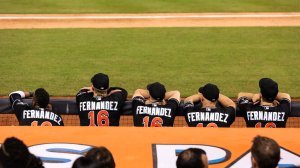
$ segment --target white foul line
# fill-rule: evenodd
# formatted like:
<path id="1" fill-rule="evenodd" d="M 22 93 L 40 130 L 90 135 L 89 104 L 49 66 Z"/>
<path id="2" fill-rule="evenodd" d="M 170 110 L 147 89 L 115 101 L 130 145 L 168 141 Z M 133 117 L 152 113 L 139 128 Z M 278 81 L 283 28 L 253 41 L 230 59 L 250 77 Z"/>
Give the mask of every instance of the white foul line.
<path id="1" fill-rule="evenodd" d="M 205 18 L 220 18 L 218 19 L 227 18 L 287 18 L 300 17 L 300 14 L 239 14 L 235 15 L 229 14 L 230 15 L 223 14 L 225 15 L 158 15 L 138 16 L 0 16 L 0 20 L 20 20 L 18 19 L 25 20 L 34 20 L 55 19 L 185 19 L 200 18 L 198 19 Z"/>

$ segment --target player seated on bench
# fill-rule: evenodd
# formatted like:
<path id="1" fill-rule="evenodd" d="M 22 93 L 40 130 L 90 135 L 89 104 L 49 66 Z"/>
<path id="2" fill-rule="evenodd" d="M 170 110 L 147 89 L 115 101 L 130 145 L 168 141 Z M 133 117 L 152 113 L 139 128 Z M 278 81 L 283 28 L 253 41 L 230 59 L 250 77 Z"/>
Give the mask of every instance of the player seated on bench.
<path id="1" fill-rule="evenodd" d="M 127 97 L 127 92 L 125 89 L 118 87 L 109 87 L 109 78 L 107 74 L 99 73 L 94 75 L 91 79 L 92 86 L 83 88 L 77 93 L 76 98 L 76 102 L 78 110 L 80 121 L 80 126 L 119 126 L 120 116 L 121 112 L 121 108 L 124 104 Z"/>
<path id="2" fill-rule="evenodd" d="M 52 111 L 52 107 L 49 103 L 49 96 L 48 92 L 44 89 L 42 88 L 38 88 L 40 89 L 36 89 L 34 93 L 30 92 L 17 91 L 10 93 L 9 97 L 11 105 L 12 108 L 19 122 L 19 125 L 24 126 L 62 126 L 64 125 L 62 117 L 58 114 Z M 24 102 L 23 101 L 24 98 L 32 98 L 32 105 L 30 105 Z"/>
<path id="3" fill-rule="evenodd" d="M 132 100 L 132 110 L 134 118 L 134 126 L 154 127 L 173 126 L 174 120 L 177 113 L 180 100 L 180 91 L 172 91 L 166 92 L 165 86 L 158 82 L 147 85 L 147 89 L 137 89 L 134 93 Z"/>
<path id="4" fill-rule="evenodd" d="M 278 85 L 276 82 L 269 78 L 263 78 L 259 81 L 260 93 L 253 94 L 255 93 L 248 93 L 242 92 L 238 94 L 238 104 L 240 111 L 242 114 L 246 123 L 247 127 L 254 127 L 258 128 L 263 127 L 273 128 L 280 127 L 285 127 L 289 115 L 291 111 L 291 98 L 289 94 L 279 92 Z"/>
<path id="5" fill-rule="evenodd" d="M 188 97 L 184 100 L 185 104 L 184 105 L 184 109 L 185 117 L 186 121 L 190 127 L 229 127 L 234 122 L 235 118 L 235 112 L 236 106 L 234 102 L 229 98 L 224 95 L 220 94 L 217 86 L 209 83 L 204 86 L 199 88 L 198 93 L 194 95 Z M 201 102 L 200 106 L 194 106 L 194 102 Z M 216 106 L 218 101 L 223 107 Z"/>

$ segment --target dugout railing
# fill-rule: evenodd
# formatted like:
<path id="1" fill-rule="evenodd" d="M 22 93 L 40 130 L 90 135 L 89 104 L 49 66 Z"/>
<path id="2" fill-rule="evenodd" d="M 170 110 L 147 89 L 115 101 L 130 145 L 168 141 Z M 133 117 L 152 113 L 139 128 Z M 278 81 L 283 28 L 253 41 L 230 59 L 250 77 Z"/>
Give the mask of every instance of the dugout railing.
<path id="1" fill-rule="evenodd" d="M 64 124 L 67 126 L 79 126 L 79 118 L 75 100 L 74 98 L 52 98 L 50 103 L 51 103 L 53 111 L 57 112 L 62 116 L 64 120 Z M 6 98 L 0 98 L 0 126 L 18 125 L 18 122 L 11 108 L 10 104 L 9 99 L 5 97 Z M 287 127 L 293 127 L 300 128 L 300 101 L 292 101 L 291 110 L 287 123 Z M 120 122 L 120 126 L 133 126 L 133 120 L 131 106 L 131 101 L 129 100 L 125 102 L 125 103 L 121 111 L 122 112 Z M 184 116 L 183 111 L 183 102 L 180 103 L 179 112 L 175 118 L 174 127 L 182 127 L 187 126 Z M 230 127 L 246 127 L 244 120 L 241 115 L 238 109 L 237 110 L 235 122 Z M 24 99 L 25 102 L 30 104 L 32 100 L 30 99 Z M 200 105 L 199 103 L 195 105 Z"/>

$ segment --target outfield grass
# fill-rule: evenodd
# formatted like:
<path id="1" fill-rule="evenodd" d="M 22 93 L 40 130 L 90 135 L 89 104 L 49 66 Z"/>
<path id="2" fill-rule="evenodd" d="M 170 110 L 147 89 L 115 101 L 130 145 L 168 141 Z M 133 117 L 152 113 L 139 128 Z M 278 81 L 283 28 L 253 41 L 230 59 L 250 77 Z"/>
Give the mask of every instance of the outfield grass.
<path id="1" fill-rule="evenodd" d="M 13 90 L 33 90 L 38 87 L 44 87 L 53 95 L 59 96 L 74 95 L 83 86 L 90 85 L 90 78 L 94 73 L 101 72 L 109 74 L 111 78 L 111 85 L 117 85 L 126 88 L 131 95 L 136 88 L 143 88 L 150 82 L 159 81 L 165 84 L 168 89 L 178 89 L 185 96 L 195 93 L 200 86 L 208 82 L 216 83 L 223 93 L 233 97 L 240 91 L 247 91 L 254 92 L 258 91 L 258 80 L 263 77 L 270 77 L 279 82 L 280 90 L 288 92 L 294 97 L 300 97 L 300 72 L 299 68 L 300 62 L 300 27 L 291 27 L 289 28 L 157 28 L 135 29 L 68 29 L 28 30 L 0 30 L 0 58 L 1 62 L 0 71 L 0 95 L 6 95 Z"/>
<path id="2" fill-rule="evenodd" d="M 0 13 L 72 13 L 140 13 L 173 12 L 185 12 L 183 13 L 192 12 L 300 12 L 300 0 L 0 0 Z"/>

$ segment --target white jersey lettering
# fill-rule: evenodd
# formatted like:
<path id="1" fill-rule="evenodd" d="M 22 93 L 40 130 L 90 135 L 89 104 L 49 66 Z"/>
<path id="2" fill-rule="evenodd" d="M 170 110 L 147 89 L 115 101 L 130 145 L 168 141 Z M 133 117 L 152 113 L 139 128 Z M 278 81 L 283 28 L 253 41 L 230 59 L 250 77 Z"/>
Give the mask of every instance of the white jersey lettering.
<path id="1" fill-rule="evenodd" d="M 85 102 L 80 102 L 79 105 L 79 110 L 82 111 L 88 111 L 103 110 L 118 111 L 118 102 L 116 101 L 103 101 L 99 102 L 91 101 L 83 101 Z"/>
<path id="2" fill-rule="evenodd" d="M 145 114 L 153 116 L 165 116 L 171 118 L 172 118 L 171 115 L 171 110 L 170 108 L 158 107 L 152 107 L 142 106 L 138 106 L 136 110 L 136 114 Z"/>
<path id="3" fill-rule="evenodd" d="M 269 121 L 267 122 L 272 121 L 284 121 L 285 113 L 286 112 L 273 112 L 257 111 L 248 111 L 247 113 L 247 117 L 248 121 Z"/>
<path id="4" fill-rule="evenodd" d="M 227 123 L 228 121 L 227 122 L 229 115 L 227 114 L 217 112 L 211 113 L 213 112 L 190 112 L 186 115 L 188 116 L 188 121 L 191 122 L 222 122 Z"/>

